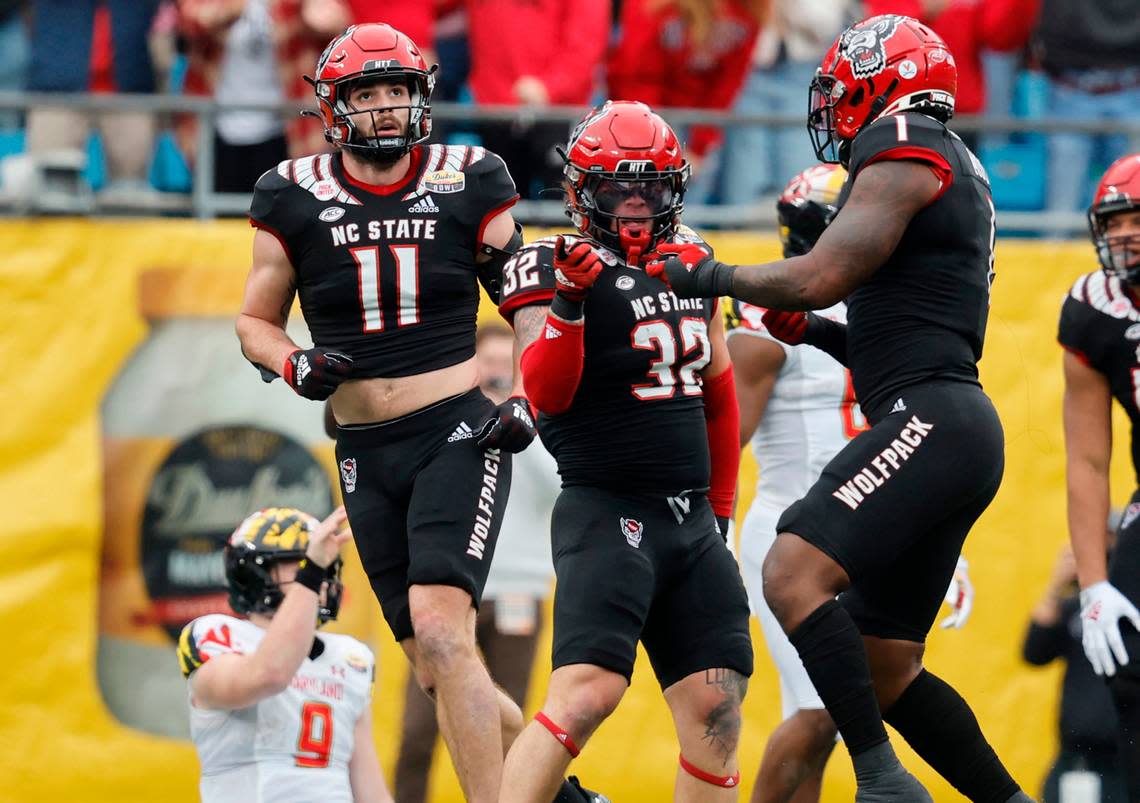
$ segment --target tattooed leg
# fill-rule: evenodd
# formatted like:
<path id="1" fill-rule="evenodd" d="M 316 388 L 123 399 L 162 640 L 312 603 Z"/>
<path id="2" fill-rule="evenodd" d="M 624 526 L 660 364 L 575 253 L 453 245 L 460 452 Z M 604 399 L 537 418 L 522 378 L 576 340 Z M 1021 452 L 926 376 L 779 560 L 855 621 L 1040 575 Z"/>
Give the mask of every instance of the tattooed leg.
<path id="1" fill-rule="evenodd" d="M 739 780 L 739 768 L 736 754 L 741 732 L 741 704 L 747 689 L 748 679 L 732 669 L 714 668 L 692 674 L 666 689 L 665 696 L 672 712 L 681 750 L 680 765 L 677 772 L 675 801 L 728 801 L 736 799 Z"/>

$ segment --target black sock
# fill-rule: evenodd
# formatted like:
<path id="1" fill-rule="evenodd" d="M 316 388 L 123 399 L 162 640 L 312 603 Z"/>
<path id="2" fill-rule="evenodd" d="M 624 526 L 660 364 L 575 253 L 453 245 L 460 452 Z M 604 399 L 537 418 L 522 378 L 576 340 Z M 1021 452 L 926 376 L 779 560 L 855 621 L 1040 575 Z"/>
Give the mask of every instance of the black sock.
<path id="1" fill-rule="evenodd" d="M 968 799 L 977 803 L 1004 803 L 1018 792 L 1019 788 L 983 735 L 978 722 L 965 700 L 950 686 L 924 669 L 884 714 L 885 721 L 895 728 L 924 760 Z"/>
<path id="2" fill-rule="evenodd" d="M 829 600 L 810 614 L 788 637 L 797 650 L 816 689 L 838 728 L 850 753 L 854 757 L 888 740 L 874 692 L 862 637 L 850 616 L 835 600 Z"/>

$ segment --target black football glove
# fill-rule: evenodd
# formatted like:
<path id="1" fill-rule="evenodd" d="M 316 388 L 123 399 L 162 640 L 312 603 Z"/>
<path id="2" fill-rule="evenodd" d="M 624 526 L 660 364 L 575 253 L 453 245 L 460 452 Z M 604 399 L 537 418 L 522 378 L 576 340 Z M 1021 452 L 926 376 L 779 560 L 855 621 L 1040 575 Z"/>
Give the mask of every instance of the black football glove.
<path id="1" fill-rule="evenodd" d="M 663 244 L 657 249 L 661 259 L 648 265 L 646 270 L 649 275 L 666 282 L 677 296 L 691 298 L 714 298 L 731 294 L 733 274 L 737 268 L 719 261 L 705 248 L 696 244 Z"/>
<path id="2" fill-rule="evenodd" d="M 297 350 L 291 353 L 285 363 L 282 376 L 298 395 L 314 400 L 325 400 L 334 392 L 339 385 L 349 377 L 353 360 L 348 355 L 318 347 L 305 350 Z"/>
<path id="3" fill-rule="evenodd" d="M 477 446 L 486 449 L 498 449 L 512 453 L 522 452 L 536 436 L 537 431 L 528 400 L 520 396 L 513 396 L 495 407 L 487 420 L 483 422 L 477 434 Z"/>

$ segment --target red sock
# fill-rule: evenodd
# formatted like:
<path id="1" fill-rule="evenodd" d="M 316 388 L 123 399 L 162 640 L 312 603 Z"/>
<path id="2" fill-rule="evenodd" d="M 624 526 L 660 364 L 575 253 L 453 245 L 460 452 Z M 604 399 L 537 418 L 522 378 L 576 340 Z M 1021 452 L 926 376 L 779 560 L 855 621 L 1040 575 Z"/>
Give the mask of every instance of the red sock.
<path id="1" fill-rule="evenodd" d="M 570 734 L 550 720 L 543 712 L 539 711 L 535 715 L 534 719 L 551 733 L 564 747 L 572 757 L 577 757 L 580 751 Z"/>

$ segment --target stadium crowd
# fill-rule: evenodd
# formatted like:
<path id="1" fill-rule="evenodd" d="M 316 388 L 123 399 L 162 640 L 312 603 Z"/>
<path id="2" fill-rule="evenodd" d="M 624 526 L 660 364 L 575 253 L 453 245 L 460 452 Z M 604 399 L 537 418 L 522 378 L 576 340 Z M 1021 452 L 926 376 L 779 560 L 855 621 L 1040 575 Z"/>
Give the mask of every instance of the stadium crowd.
<path id="1" fill-rule="evenodd" d="M 1140 118 L 1140 1 L 1091 5 L 1078 0 L 814 0 L 601 0 L 521 2 L 517 0 L 8 0 L 0 4 L 0 89 L 39 92 L 181 93 L 211 96 L 224 103 L 277 104 L 308 97 L 304 80 L 328 38 L 353 23 L 383 19 L 405 31 L 424 48 L 428 63 L 440 63 L 435 101 L 520 106 L 519 116 L 510 123 L 453 126 L 438 133 L 451 142 L 481 144 L 503 155 L 524 197 L 535 198 L 555 187 L 562 164 L 553 147 L 564 140 L 570 124 L 533 121 L 524 111 L 555 105 L 584 107 L 605 98 L 636 99 L 655 106 L 732 110 L 741 114 L 801 114 L 806 104 L 804 88 L 828 45 L 847 24 L 861 16 L 889 13 L 912 15 L 942 35 L 956 56 L 959 72 L 958 113 L 1093 120 Z M 144 112 L 87 116 L 62 108 L 47 107 L 0 115 L 0 155 L 70 150 L 88 153 L 86 176 L 96 189 L 104 186 L 188 191 L 195 154 L 195 117 L 163 120 Z M 998 209 L 1082 210 L 1102 169 L 1129 149 L 1125 137 L 1070 133 L 966 137 L 994 176 Z M 783 185 L 785 166 L 809 163 L 812 153 L 800 127 L 698 126 L 683 134 L 694 175 L 690 201 L 744 204 L 775 195 Z M 218 191 L 249 192 L 258 174 L 280 160 L 325 147 L 317 122 L 256 110 L 230 110 L 214 118 L 214 186 Z"/>

